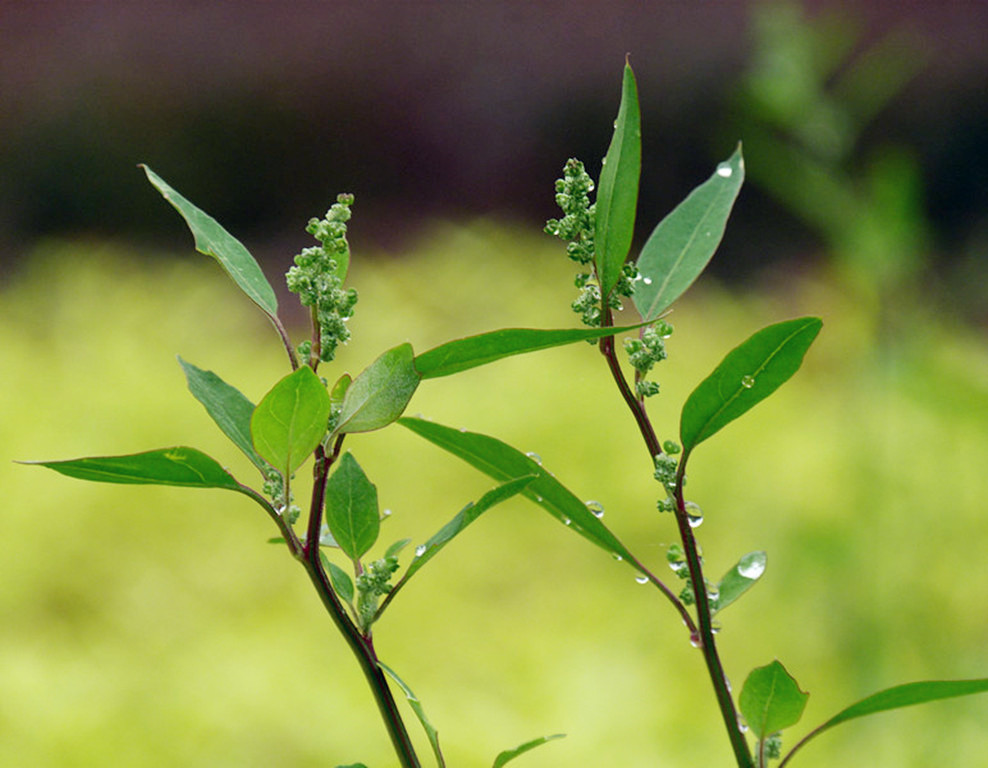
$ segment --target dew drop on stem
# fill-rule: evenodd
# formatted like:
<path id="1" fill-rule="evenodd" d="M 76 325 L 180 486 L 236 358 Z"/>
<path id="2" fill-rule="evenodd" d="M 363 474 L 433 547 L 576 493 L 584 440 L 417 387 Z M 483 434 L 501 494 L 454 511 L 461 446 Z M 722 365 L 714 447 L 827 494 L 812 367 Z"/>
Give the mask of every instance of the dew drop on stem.
<path id="1" fill-rule="evenodd" d="M 703 522 L 703 513 L 700 507 L 695 502 L 687 501 L 684 506 L 687 516 L 688 522 L 691 528 L 698 528 Z"/>
<path id="2" fill-rule="evenodd" d="M 639 584 L 643 585 L 649 583 L 649 579 L 645 574 L 640 574 L 635 577 L 635 581 Z"/>

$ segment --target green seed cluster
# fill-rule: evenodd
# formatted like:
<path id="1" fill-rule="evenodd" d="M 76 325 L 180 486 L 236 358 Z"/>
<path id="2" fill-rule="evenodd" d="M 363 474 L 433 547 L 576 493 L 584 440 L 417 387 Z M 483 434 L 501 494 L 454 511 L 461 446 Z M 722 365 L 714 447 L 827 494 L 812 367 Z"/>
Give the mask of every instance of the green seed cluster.
<path id="1" fill-rule="evenodd" d="M 374 620 L 380 598 L 388 594 L 393 588 L 389 581 L 399 567 L 398 557 L 392 555 L 369 563 L 361 574 L 356 578 L 357 600 L 357 611 L 359 623 L 364 630 L 370 627 Z"/>
<path id="2" fill-rule="evenodd" d="M 306 248 L 294 258 L 295 264 L 286 275 L 288 290 L 297 294 L 302 305 L 312 308 L 319 328 L 319 360 L 329 363 L 334 357 L 337 346 L 350 338 L 350 332 L 346 326 L 357 300 L 356 290 L 342 288 L 349 263 L 349 246 L 346 238 L 347 222 L 351 216 L 352 195 L 342 193 L 323 219 L 312 218 L 305 229 L 320 242 L 320 246 Z M 304 341 L 298 348 L 300 356 L 307 357 L 311 354 L 312 341 Z"/>
<path id="3" fill-rule="evenodd" d="M 641 398 L 652 396 L 659 393 L 659 383 L 652 381 L 647 381 L 646 377 L 655 364 L 667 358 L 665 340 L 673 333 L 673 327 L 668 323 L 659 319 L 653 326 L 643 329 L 638 339 L 625 339 L 624 346 L 629 356 L 629 361 L 636 372 L 636 394 Z"/>
<path id="4" fill-rule="evenodd" d="M 294 494 L 290 494 L 286 500 L 284 481 L 280 472 L 270 466 L 265 472 L 265 479 L 262 490 L 271 500 L 276 510 L 281 510 L 290 524 L 294 524 L 298 519 L 301 513 L 301 509 L 293 503 Z"/>

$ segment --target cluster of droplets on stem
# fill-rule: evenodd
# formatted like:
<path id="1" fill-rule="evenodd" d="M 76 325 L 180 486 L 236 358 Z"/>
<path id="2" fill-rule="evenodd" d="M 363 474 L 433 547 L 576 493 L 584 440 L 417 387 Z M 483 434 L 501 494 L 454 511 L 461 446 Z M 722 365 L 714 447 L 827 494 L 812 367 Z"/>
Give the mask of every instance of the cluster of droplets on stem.
<path id="1" fill-rule="evenodd" d="M 678 543 L 673 543 L 667 548 L 666 557 L 667 563 L 675 575 L 684 581 L 684 585 L 679 595 L 679 599 L 686 605 L 693 605 L 696 601 L 694 590 L 690 578 L 689 568 L 682 545 Z M 707 599 L 711 612 L 717 612 L 720 596 L 719 588 L 704 577 L 704 582 L 707 595 Z M 714 625 L 714 632 L 719 631 L 719 626 Z"/>
<path id="2" fill-rule="evenodd" d="M 294 259 L 295 264 L 286 275 L 287 289 L 297 294 L 302 305 L 311 308 L 318 331 L 318 360 L 329 363 L 334 357 L 337 346 L 349 340 L 350 332 L 346 325 L 357 301 L 356 290 L 342 288 L 349 265 L 349 246 L 346 238 L 347 222 L 351 215 L 352 195 L 340 194 L 323 219 L 312 218 L 305 229 L 320 242 L 320 246 L 305 248 Z M 299 345 L 298 352 L 305 359 L 313 356 L 313 340 L 306 340 Z"/>
<path id="3" fill-rule="evenodd" d="M 592 327 L 600 327 L 602 320 L 602 306 L 605 300 L 608 308 L 619 311 L 622 307 L 620 297 L 628 297 L 632 295 L 638 271 L 633 264 L 624 264 L 618 282 L 606 297 L 602 297 L 599 280 L 594 263 L 595 204 L 590 202 L 590 194 L 594 189 L 594 183 L 579 160 L 570 158 L 564 166 L 563 177 L 555 182 L 556 202 L 565 215 L 560 219 L 551 219 L 546 222 L 545 231 L 567 242 L 567 256 L 588 269 L 575 277 L 575 285 L 581 292 L 571 306 L 581 317 L 583 323 Z"/>

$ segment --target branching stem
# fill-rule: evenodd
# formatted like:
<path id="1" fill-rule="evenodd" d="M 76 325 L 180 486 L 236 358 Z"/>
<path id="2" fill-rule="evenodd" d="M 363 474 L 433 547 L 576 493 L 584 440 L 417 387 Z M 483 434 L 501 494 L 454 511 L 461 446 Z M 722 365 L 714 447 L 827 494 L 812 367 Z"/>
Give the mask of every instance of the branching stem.
<path id="1" fill-rule="evenodd" d="M 680 461 L 677 473 L 675 495 L 675 515 L 694 593 L 698 627 L 691 622 L 686 622 L 693 642 L 703 653 L 718 704 L 739 768 L 755 768 L 747 740 L 741 731 L 735 706 L 717 650 L 712 625 L 712 619 L 701 562 L 696 542 L 686 509 L 682 491 L 684 472 L 688 453 Z M 644 403 L 635 396 L 628 384 L 615 353 L 613 335 L 600 340 L 599 347 L 607 362 L 617 386 L 634 417 L 653 461 L 662 453 L 661 447 L 644 407 Z M 603 326 L 613 326 L 612 312 L 605 306 L 603 313 Z"/>

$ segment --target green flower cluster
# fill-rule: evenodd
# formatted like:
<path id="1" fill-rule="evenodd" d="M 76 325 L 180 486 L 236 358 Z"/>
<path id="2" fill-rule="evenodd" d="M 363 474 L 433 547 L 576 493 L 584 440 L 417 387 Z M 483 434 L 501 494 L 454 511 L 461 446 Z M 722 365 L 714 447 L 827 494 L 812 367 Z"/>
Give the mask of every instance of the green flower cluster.
<path id="1" fill-rule="evenodd" d="M 667 358 L 665 340 L 673 333 L 673 326 L 660 319 L 654 325 L 642 330 L 638 339 L 626 339 L 624 345 L 629 357 L 629 361 L 636 372 L 636 394 L 641 398 L 652 396 L 659 393 L 659 383 L 652 381 L 647 381 L 645 378 L 655 364 Z"/>
<path id="2" fill-rule="evenodd" d="M 572 304 L 573 310 L 581 315 L 583 323 L 592 327 L 600 327 L 602 314 L 602 297 L 594 262 L 595 204 L 590 203 L 590 194 L 594 189 L 594 184 L 581 161 L 570 158 L 564 167 L 564 176 L 555 182 L 555 201 L 564 214 L 563 219 L 550 219 L 544 228 L 547 233 L 568 242 L 566 250 L 569 257 L 580 264 L 589 266 L 589 271 L 576 275 L 575 284 L 580 290 L 579 296 Z M 635 265 L 625 264 L 617 283 L 606 299 L 608 308 L 618 310 L 622 308 L 620 297 L 632 295 L 637 271 Z"/>
<path id="3" fill-rule="evenodd" d="M 382 559 L 370 562 L 356 579 L 358 620 L 362 629 L 366 631 L 372 624 L 377 611 L 380 598 L 388 594 L 393 588 L 389 581 L 399 567 L 398 556 L 390 555 Z"/>
<path id="4" fill-rule="evenodd" d="M 349 246 L 346 238 L 347 222 L 351 216 L 352 195 L 340 194 L 323 219 L 312 218 L 305 229 L 320 242 L 320 246 L 306 248 L 294 258 L 295 265 L 286 274 L 288 289 L 299 296 L 301 304 L 312 309 L 319 333 L 319 361 L 328 362 L 334 358 L 337 346 L 350 338 L 350 332 L 346 326 L 357 300 L 356 290 L 342 288 L 349 265 Z M 307 340 L 298 346 L 299 353 L 303 358 L 312 355 L 312 341 Z"/>
<path id="5" fill-rule="evenodd" d="M 285 494 L 285 484 L 281 472 L 274 468 L 269 466 L 265 472 L 265 479 L 262 490 L 272 501 L 274 508 L 284 515 L 290 524 L 294 524 L 298 519 L 301 513 L 301 509 L 293 503 L 295 495 L 290 493 L 287 500 Z"/>

